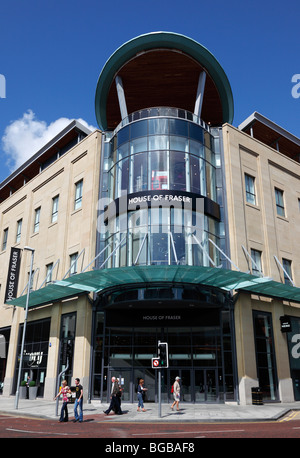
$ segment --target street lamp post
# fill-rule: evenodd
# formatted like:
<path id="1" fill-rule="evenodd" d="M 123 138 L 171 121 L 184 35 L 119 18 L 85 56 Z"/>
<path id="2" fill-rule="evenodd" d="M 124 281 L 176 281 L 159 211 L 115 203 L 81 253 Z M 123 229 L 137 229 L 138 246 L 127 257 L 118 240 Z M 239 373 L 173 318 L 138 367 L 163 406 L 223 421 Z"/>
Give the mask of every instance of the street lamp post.
<path id="1" fill-rule="evenodd" d="M 17 385 L 16 395 L 15 400 L 15 409 L 18 409 L 19 394 L 19 390 L 21 378 L 21 374 L 23 362 L 23 355 L 24 351 L 25 339 L 27 320 L 28 312 L 29 300 L 31 284 L 33 265 L 34 253 L 34 249 L 31 248 L 25 245 L 24 250 L 31 251 L 31 261 L 30 266 L 29 279 L 27 289 L 27 293 L 25 311 L 25 315 L 23 329 L 23 330 L 20 359 L 19 366 Z"/>

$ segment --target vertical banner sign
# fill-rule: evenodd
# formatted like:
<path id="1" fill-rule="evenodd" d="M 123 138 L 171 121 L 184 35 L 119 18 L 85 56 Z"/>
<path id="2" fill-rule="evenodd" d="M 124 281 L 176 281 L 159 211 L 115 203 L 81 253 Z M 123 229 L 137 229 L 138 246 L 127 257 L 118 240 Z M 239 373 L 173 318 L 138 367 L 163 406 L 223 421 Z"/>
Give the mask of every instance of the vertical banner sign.
<path id="1" fill-rule="evenodd" d="M 18 282 L 19 278 L 20 264 L 21 249 L 17 248 L 11 248 L 11 252 L 8 271 L 7 282 L 5 296 L 4 303 L 8 303 L 17 297 Z"/>

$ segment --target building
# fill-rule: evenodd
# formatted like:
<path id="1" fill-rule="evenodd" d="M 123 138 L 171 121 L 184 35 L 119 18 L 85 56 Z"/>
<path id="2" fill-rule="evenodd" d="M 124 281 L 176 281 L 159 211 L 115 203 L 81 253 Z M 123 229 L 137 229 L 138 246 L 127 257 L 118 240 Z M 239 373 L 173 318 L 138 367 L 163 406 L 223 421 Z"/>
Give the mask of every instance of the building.
<path id="1" fill-rule="evenodd" d="M 106 402 L 109 396 L 108 380 L 115 374 L 123 385 L 123 401 L 134 402 L 136 382 L 143 377 L 148 388 L 148 402 L 156 401 L 158 393 L 158 371 L 151 367 L 151 359 L 157 355 L 159 341 L 168 343 L 169 367 L 162 369 L 162 400 L 167 403 L 171 398 L 170 387 L 178 374 L 182 379 L 182 402 L 252 402 L 252 388 L 259 386 L 265 401 L 291 402 L 300 399 L 299 382 L 300 302 L 298 240 L 300 211 L 299 162 L 300 140 L 260 114 L 255 113 L 237 128 L 233 126 L 233 96 L 226 74 L 214 56 L 198 42 L 179 34 L 160 32 L 140 36 L 122 45 L 104 65 L 96 87 L 95 108 L 99 128 L 92 133 L 75 121 L 0 185 L 1 264 L 0 372 L 4 395 L 15 395 L 31 257 L 25 246 L 35 249 L 22 372 L 22 379 L 29 377 L 38 385 L 37 396 L 52 399 L 62 373 L 71 385 L 77 376 L 82 380 L 86 397 Z M 18 294 L 5 299 L 11 248 L 21 250 Z"/>

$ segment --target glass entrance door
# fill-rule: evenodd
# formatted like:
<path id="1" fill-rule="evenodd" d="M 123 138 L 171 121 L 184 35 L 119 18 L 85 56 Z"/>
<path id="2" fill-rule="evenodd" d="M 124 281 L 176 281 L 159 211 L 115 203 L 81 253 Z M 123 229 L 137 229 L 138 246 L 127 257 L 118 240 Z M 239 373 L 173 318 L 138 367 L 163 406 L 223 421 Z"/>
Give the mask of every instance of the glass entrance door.
<path id="1" fill-rule="evenodd" d="M 195 398 L 195 402 L 217 402 L 219 398 L 219 390 L 217 380 L 217 371 L 214 369 L 195 369 L 195 382 L 194 386 Z"/>
<path id="2" fill-rule="evenodd" d="M 192 370 L 188 369 L 169 369 L 169 381 L 170 391 L 169 389 L 170 395 L 170 401 L 173 402 L 173 394 L 171 394 L 171 388 L 175 380 L 175 377 L 178 376 L 180 377 L 180 402 L 193 402 L 192 383 Z"/>

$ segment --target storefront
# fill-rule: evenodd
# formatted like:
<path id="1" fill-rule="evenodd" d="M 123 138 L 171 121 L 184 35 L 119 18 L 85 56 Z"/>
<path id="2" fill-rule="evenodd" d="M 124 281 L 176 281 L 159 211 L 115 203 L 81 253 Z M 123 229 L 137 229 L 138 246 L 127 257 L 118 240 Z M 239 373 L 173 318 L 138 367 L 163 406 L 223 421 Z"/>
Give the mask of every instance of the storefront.
<path id="1" fill-rule="evenodd" d="M 44 391 L 44 387 L 47 369 L 47 365 L 49 345 L 50 319 L 29 322 L 26 327 L 26 337 L 23 356 L 23 363 L 21 375 L 21 381 L 33 382 L 35 387 L 37 388 L 36 393 L 38 397 L 43 397 Z M 14 390 L 16 390 L 17 376 L 19 368 L 20 355 L 21 351 L 21 345 L 23 330 L 23 323 L 19 329 L 19 341 L 17 353 L 17 359 L 15 369 L 15 373 Z"/>
<path id="2" fill-rule="evenodd" d="M 123 396 L 124 401 L 132 402 L 136 399 L 135 391 L 139 378 L 143 378 L 148 387 L 147 402 L 157 402 L 158 390 L 157 370 L 151 368 L 151 359 L 157 355 L 158 341 L 168 342 L 169 354 L 169 368 L 162 370 L 162 398 L 164 403 L 172 399 L 170 388 L 178 374 L 182 379 L 182 402 L 222 402 L 235 399 L 236 376 L 232 335 L 232 315 L 230 295 L 210 288 L 194 288 L 189 285 L 175 286 L 171 284 L 160 285 L 142 288 L 126 288 L 121 291 L 110 291 L 99 296 L 98 307 L 95 318 L 93 394 L 104 401 L 108 399 L 107 382 L 113 375 L 119 378 L 124 389 Z"/>

